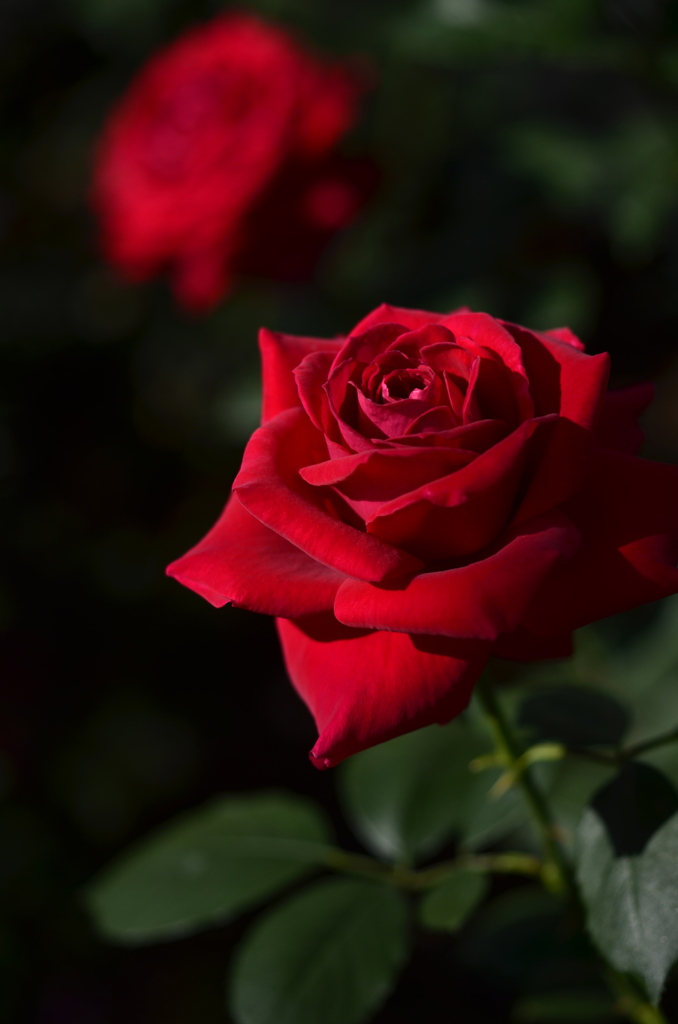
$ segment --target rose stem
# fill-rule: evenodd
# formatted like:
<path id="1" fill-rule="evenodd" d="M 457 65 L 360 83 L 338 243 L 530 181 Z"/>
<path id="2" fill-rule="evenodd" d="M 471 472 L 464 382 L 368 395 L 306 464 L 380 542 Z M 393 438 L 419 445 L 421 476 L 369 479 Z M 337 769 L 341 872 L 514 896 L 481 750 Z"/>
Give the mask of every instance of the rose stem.
<path id="1" fill-rule="evenodd" d="M 515 771 L 516 763 L 523 752 L 497 697 L 491 681 L 486 673 L 478 683 L 476 691 L 492 732 L 498 753 L 509 771 L 513 770 L 516 783 L 521 789 L 541 839 L 544 857 L 542 879 L 546 887 L 555 893 L 568 894 L 575 905 L 580 906 L 580 900 L 571 869 L 557 840 L 555 826 L 545 797 L 533 777 L 531 768 Z M 661 1010 L 647 1002 L 639 993 L 632 980 L 620 972 L 608 967 L 606 973 L 608 982 L 619 998 L 618 1009 L 636 1024 L 669 1024 Z"/>
<path id="2" fill-rule="evenodd" d="M 545 797 L 533 778 L 532 769 L 528 768 L 515 772 L 516 782 L 520 787 L 540 836 L 544 855 L 543 881 L 552 892 L 563 893 L 576 897 L 576 888 L 562 850 L 555 837 L 556 831 Z M 497 751 L 509 771 L 515 768 L 523 752 L 518 741 L 498 700 L 491 682 L 486 675 L 479 681 L 476 689 L 495 742 Z"/>

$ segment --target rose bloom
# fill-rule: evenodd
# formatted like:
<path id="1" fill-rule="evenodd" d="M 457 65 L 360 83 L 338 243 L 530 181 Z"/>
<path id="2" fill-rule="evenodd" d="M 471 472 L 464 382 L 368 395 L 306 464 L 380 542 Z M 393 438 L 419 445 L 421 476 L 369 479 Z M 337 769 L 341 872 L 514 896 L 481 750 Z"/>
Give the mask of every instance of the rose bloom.
<path id="1" fill-rule="evenodd" d="M 149 60 L 112 112 L 96 150 L 91 202 L 101 224 L 102 244 L 106 256 L 130 280 L 142 280 L 170 265 L 177 297 L 188 309 L 208 310 L 227 292 L 233 273 L 252 272 L 287 278 L 308 276 L 326 240 L 353 217 L 376 184 L 373 166 L 366 161 L 341 158 L 333 150 L 354 121 L 362 85 L 342 65 L 321 60 L 300 45 L 290 33 L 247 13 L 228 13 L 192 30 Z"/>
<path id="2" fill-rule="evenodd" d="M 168 573 L 218 606 L 229 604 L 276 616 L 289 676 L 315 717 L 320 736 L 310 756 L 315 765 L 326 768 L 361 749 L 431 723 L 445 723 L 463 710 L 490 654 L 523 661 L 570 654 L 573 628 L 678 591 L 678 469 L 634 456 L 642 438 L 636 419 L 653 394 L 646 385 L 606 393 L 609 355 L 588 355 L 569 329 L 538 332 L 463 309 L 446 315 L 382 306 L 361 321 L 346 339 L 326 340 L 261 332 L 264 392 L 262 425 L 250 439 L 229 503 L 217 523 L 195 548 L 168 568 Z"/>

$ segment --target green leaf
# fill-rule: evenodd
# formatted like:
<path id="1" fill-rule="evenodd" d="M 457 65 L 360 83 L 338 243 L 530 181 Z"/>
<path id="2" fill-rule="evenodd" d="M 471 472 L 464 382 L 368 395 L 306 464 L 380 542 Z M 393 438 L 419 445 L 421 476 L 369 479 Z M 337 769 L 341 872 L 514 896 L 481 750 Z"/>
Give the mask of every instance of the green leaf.
<path id="1" fill-rule="evenodd" d="M 486 903 L 468 924 L 463 943 L 458 949 L 458 954 L 466 965 L 475 971 L 495 977 L 512 988 L 525 988 L 532 991 L 547 978 L 558 976 L 558 972 L 569 968 L 573 952 L 572 942 L 579 938 L 563 930 L 564 905 L 560 900 L 536 885 L 528 884 L 502 893 Z"/>
<path id="2" fill-rule="evenodd" d="M 474 774 L 469 770 L 470 761 L 492 750 L 489 738 L 468 721 L 457 720 L 446 727 L 433 726 L 402 736 L 358 754 L 345 763 L 340 772 L 340 794 L 348 820 L 366 846 L 380 856 L 396 861 L 411 861 L 431 855 L 456 833 L 468 849 L 490 841 L 509 831 L 524 819 L 524 809 L 517 793 L 512 790 L 496 801 L 487 795 L 501 771 L 495 770 Z"/>
<path id="3" fill-rule="evenodd" d="M 424 927 L 436 930 L 455 931 L 460 928 L 485 896 L 489 884 L 485 875 L 481 873 L 459 870 L 426 894 L 421 901 L 419 909 L 419 920 Z"/>
<path id="4" fill-rule="evenodd" d="M 535 741 L 556 740 L 572 746 L 619 745 L 628 727 L 628 715 L 622 706 L 614 699 L 598 691 L 580 686 L 563 685 L 542 690 L 527 697 L 522 703 L 518 718 L 519 724 L 531 730 Z"/>
<path id="5" fill-rule="evenodd" d="M 219 798 L 171 823 L 121 856 L 88 891 L 88 903 L 103 934 L 116 941 L 134 944 L 178 937 L 225 920 L 268 897 L 313 870 L 325 858 L 328 835 L 323 819 L 312 804 L 293 795 L 269 792 L 237 797 Z"/>
<path id="6" fill-rule="evenodd" d="M 678 894 L 676 886 L 676 864 L 678 860 L 678 797 L 667 779 L 650 766 L 637 763 L 625 766 L 621 773 L 599 792 L 583 817 L 576 835 L 577 875 L 586 909 L 589 931 L 603 954 L 617 970 L 633 973 L 642 978 L 653 1001 L 658 1001 L 668 971 L 678 956 Z"/>
<path id="7" fill-rule="evenodd" d="M 289 899 L 257 922 L 238 953 L 233 974 L 230 1007 L 237 1024 L 355 1024 L 366 1020 L 388 995 L 406 955 L 406 909 L 402 896 L 394 890 L 378 883 L 349 880 L 332 880 L 318 883 Z"/>

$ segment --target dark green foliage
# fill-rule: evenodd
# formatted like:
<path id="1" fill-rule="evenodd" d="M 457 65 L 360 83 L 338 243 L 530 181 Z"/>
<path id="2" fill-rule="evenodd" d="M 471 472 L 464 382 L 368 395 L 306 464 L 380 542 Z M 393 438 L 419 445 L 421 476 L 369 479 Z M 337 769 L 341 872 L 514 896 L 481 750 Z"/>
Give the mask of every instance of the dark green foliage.
<path id="1" fill-rule="evenodd" d="M 426 927 L 434 930 L 455 931 L 462 926 L 486 894 L 488 887 L 488 879 L 482 874 L 468 871 L 458 870 L 425 895 L 420 904 L 419 913 L 420 922 Z"/>
<path id="2" fill-rule="evenodd" d="M 594 796 L 591 806 L 605 826 L 608 836 L 617 857 L 632 856 L 641 854 L 654 834 L 678 811 L 678 794 L 669 780 L 658 771 L 641 762 L 629 761 L 624 764 L 616 776 Z"/>
<path id="3" fill-rule="evenodd" d="M 186 816 L 126 853 L 118 862 L 111 866 L 89 892 L 89 903 L 101 931 L 114 941 L 138 943 L 178 937 L 212 924 L 222 922 L 269 897 L 323 863 L 328 835 L 322 818 L 311 804 L 289 794 L 257 794 L 249 796 L 221 798 Z"/>
<path id="4" fill-rule="evenodd" d="M 442 727 L 435 726 L 403 736 L 353 757 L 342 768 L 341 793 L 347 816 L 366 845 L 376 853 L 391 860 L 415 861 L 431 855 L 454 835 L 465 847 L 474 848 L 507 833 L 524 819 L 524 809 L 517 793 L 511 790 L 498 799 L 487 799 L 498 774 L 495 770 L 474 774 L 469 767 L 473 759 L 487 753 L 491 748 L 490 739 L 467 719 Z"/>
<path id="5" fill-rule="evenodd" d="M 557 740 L 572 746 L 619 745 L 628 727 L 628 714 L 617 701 L 605 694 L 589 688 L 570 686 L 559 686 L 530 693 L 520 706 L 519 723 L 530 730 L 535 742 L 545 740 Z"/>
<path id="6" fill-rule="evenodd" d="M 678 852 L 678 817 L 675 792 L 668 780 L 644 764 L 627 765 L 598 795 L 585 813 L 576 835 L 577 874 L 587 911 L 587 922 L 591 935 L 603 954 L 617 969 L 640 975 L 653 1002 L 658 1001 L 667 973 L 678 954 L 678 925 L 676 875 Z"/>
<path id="7" fill-rule="evenodd" d="M 232 979 L 231 1009 L 238 1024 L 316 1024 L 321 1020 L 327 1024 L 358 1024 L 379 1006 L 392 987 L 407 951 L 405 906 L 400 896 L 383 885 L 360 881 L 334 880 L 316 884 L 273 910 L 256 924 L 237 956 Z"/>

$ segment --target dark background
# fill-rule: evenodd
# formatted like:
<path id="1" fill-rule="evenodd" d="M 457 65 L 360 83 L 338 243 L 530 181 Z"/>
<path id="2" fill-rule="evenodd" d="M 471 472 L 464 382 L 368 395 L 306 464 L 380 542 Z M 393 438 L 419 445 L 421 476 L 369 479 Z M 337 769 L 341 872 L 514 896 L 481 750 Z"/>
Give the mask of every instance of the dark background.
<path id="1" fill-rule="evenodd" d="M 214 1024 L 223 1020 L 223 979 L 230 949 L 243 924 L 179 943 L 136 951 L 109 948 L 97 939 L 81 906 L 82 887 L 110 857 L 146 829 L 218 792 L 283 785 L 318 797 L 336 817 L 333 775 L 316 773 L 305 758 L 315 736 L 310 717 L 287 684 L 271 621 L 236 610 L 217 611 L 163 576 L 164 566 L 194 543 L 217 517 L 258 412 L 257 327 L 325 337 L 345 330 L 381 300 L 444 311 L 462 303 L 542 329 L 567 323 L 595 350 L 612 352 L 615 383 L 657 378 L 660 396 L 647 421 L 649 455 L 678 461 L 678 8 L 660 0 L 272 0 L 248 5 L 295 27 L 321 49 L 360 55 L 372 64 L 377 82 L 348 146 L 370 154 L 383 170 L 382 188 L 358 222 L 334 241 L 310 282 L 297 286 L 246 279 L 213 315 L 199 320 L 181 313 L 163 282 L 132 288 L 119 281 L 97 254 L 95 229 L 86 201 L 92 145 L 111 104 L 146 57 L 185 27 L 223 8 L 207 0 L 0 0 L 0 477 L 3 495 L 0 619 L 3 629 L 0 717 L 0 1013 L 6 1024 Z M 508 1021 L 512 980 L 467 973 L 448 939 L 429 938 L 378 1022 Z"/>

